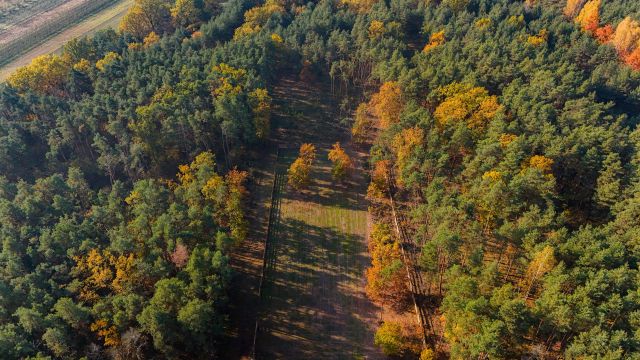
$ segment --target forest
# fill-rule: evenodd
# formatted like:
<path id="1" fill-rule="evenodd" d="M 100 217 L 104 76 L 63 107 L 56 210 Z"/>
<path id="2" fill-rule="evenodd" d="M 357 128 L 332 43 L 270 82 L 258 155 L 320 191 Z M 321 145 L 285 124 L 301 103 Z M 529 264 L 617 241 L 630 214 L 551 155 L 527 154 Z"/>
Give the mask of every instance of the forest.
<path id="1" fill-rule="evenodd" d="M 0 359 L 223 359 L 232 317 L 229 298 L 233 252 L 250 234 L 255 163 L 271 144 L 274 86 L 282 76 L 295 76 L 304 82 L 327 82 L 331 92 L 314 96 L 339 98 L 345 117 L 326 119 L 327 124 L 348 124 L 353 145 L 369 153 L 365 166 L 355 167 L 338 142 L 329 154 L 336 182 L 353 172 L 364 172 L 370 182 L 366 192 L 371 220 L 368 243 L 370 266 L 361 274 L 367 297 L 387 313 L 371 340 L 386 357 L 408 359 L 640 359 L 640 3 L 631 0 L 265 0 L 137 0 L 118 28 L 68 42 L 61 53 L 42 56 L 15 72 L 0 89 Z M 295 189 L 307 186 L 316 154 L 312 144 L 288 144 L 300 148 L 300 155 L 289 170 L 289 186 Z M 415 320 L 414 308 L 423 315 L 420 328 L 401 319 Z M 414 273 L 424 280 L 418 290 L 412 277 Z"/>

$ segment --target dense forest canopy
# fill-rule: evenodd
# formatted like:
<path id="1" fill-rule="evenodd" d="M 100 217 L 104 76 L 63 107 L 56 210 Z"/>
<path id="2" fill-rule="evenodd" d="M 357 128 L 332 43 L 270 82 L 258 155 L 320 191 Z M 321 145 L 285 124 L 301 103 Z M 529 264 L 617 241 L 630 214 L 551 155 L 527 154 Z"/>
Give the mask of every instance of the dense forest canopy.
<path id="1" fill-rule="evenodd" d="M 226 330 L 230 251 L 247 236 L 247 185 L 251 182 L 248 156 L 270 139 L 271 86 L 283 73 L 294 73 L 306 81 L 330 81 L 334 94 L 361 104 L 352 108 L 353 140 L 371 148 L 369 197 L 374 217 L 370 242 L 372 265 L 367 271 L 367 292 L 377 303 L 403 303 L 407 292 L 397 241 L 386 218 L 390 194 L 405 206 L 410 234 L 420 246 L 419 268 L 428 278 L 435 328 L 422 359 L 438 357 L 492 359 L 524 358 L 617 359 L 640 357 L 640 129 L 640 4 L 630 0 L 453 0 L 431 1 L 401 0 L 283 1 L 137 0 L 118 30 L 69 41 L 60 55 L 46 55 L 16 72 L 0 89 L 0 353 L 2 359 L 216 358 Z M 391 323 L 383 324 L 375 341 L 391 356 L 419 356 Z M 338 143 L 333 154 L 338 176 L 348 169 Z"/>

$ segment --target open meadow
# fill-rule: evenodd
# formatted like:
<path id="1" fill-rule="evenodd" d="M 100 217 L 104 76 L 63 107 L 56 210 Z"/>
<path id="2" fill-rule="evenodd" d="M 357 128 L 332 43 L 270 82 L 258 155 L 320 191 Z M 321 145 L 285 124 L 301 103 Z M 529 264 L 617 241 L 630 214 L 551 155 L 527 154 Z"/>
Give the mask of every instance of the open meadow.
<path id="1" fill-rule="evenodd" d="M 277 137 L 281 146 L 276 162 L 270 229 L 267 241 L 265 281 L 262 293 L 256 349 L 256 357 L 274 359 L 297 359 L 320 356 L 324 359 L 375 359 L 382 355 L 373 346 L 373 331 L 378 316 L 376 308 L 366 297 L 364 290 L 364 273 L 368 260 L 366 238 L 368 226 L 366 202 L 364 196 L 366 180 L 360 167 L 360 154 L 349 147 L 346 132 L 334 123 L 338 116 L 334 100 L 326 87 L 283 79 L 277 87 L 278 114 L 276 121 L 279 126 Z M 287 169 L 297 155 L 298 147 L 303 141 L 316 145 L 317 155 L 312 171 L 312 183 L 303 191 L 296 191 L 287 184 Z M 339 140 L 358 164 L 351 179 L 341 184 L 331 178 L 331 165 L 327 156 L 332 144 Z M 320 102 L 308 100 L 318 93 L 324 94 Z"/>

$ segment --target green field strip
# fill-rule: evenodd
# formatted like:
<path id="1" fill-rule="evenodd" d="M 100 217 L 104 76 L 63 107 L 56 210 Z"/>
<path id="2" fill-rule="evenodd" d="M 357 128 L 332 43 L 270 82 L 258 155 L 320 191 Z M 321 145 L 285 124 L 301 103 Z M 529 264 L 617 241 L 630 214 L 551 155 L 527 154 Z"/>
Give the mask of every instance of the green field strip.
<path id="1" fill-rule="evenodd" d="M 292 191 L 286 184 L 286 169 L 296 157 L 297 151 L 282 150 L 277 161 L 270 235 L 268 239 L 267 264 L 262 310 L 263 316 L 258 353 L 267 358 L 288 358 L 322 352 L 324 358 L 333 359 L 356 358 L 365 351 L 362 346 L 368 333 L 360 320 L 352 315 L 357 312 L 358 302 L 351 291 L 360 287 L 364 268 L 356 260 L 364 247 L 364 231 L 366 224 L 366 210 L 349 208 L 341 188 L 337 187 L 330 178 L 328 160 L 319 157 L 313 169 L 314 184 L 302 195 Z M 282 350 L 283 345 L 274 345 L 274 342 L 295 342 L 297 349 Z M 315 201 L 320 192 L 325 197 L 319 202 Z"/>

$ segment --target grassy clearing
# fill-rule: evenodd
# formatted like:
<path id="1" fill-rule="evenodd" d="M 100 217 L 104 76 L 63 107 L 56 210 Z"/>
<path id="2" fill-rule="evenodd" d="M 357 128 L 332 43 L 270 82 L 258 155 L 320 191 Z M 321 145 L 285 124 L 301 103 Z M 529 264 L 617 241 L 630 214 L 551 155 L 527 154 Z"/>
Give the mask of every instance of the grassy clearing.
<path id="1" fill-rule="evenodd" d="M 73 26 L 51 36 L 41 44 L 21 55 L 0 69 L 0 81 L 4 81 L 17 69 L 30 63 L 32 59 L 38 56 L 53 53 L 60 51 L 64 43 L 74 38 L 86 35 L 90 35 L 99 30 L 110 28 L 115 28 L 128 9 L 133 4 L 133 0 L 120 0 L 112 6 L 108 7 Z"/>
<path id="2" fill-rule="evenodd" d="M 236 272 L 231 289 L 229 341 L 221 355 L 224 359 L 250 359 L 256 315 L 259 319 L 260 331 L 257 338 L 256 359 L 383 359 L 382 354 L 373 345 L 373 333 L 379 317 L 378 310 L 364 295 L 364 271 L 370 261 L 366 250 L 367 206 L 365 201 L 366 183 L 362 170 L 357 170 L 349 183 L 337 185 L 332 182 L 327 154 L 333 143 L 339 141 L 359 166 L 365 154 L 352 148 L 349 143 L 349 132 L 340 122 L 338 107 L 326 84 L 301 82 L 293 76 L 285 76 L 269 91 L 274 100 L 272 142 L 256 155 L 252 206 L 250 235 L 232 255 L 232 264 Z M 286 170 L 297 154 L 297 150 L 280 150 L 281 154 L 276 160 L 275 149 L 279 144 L 296 147 L 305 141 L 316 145 L 318 156 L 313 171 L 313 183 L 302 195 L 287 187 Z M 270 205 L 274 209 L 270 221 L 273 230 L 270 234 L 262 302 L 258 298 L 258 287 Z M 276 181 L 273 205 L 270 198 L 273 181 Z"/>
<path id="3" fill-rule="evenodd" d="M 273 231 L 269 240 L 268 267 L 264 297 L 265 319 L 262 324 L 263 332 L 260 337 L 258 354 L 265 358 L 300 359 L 322 355 L 322 359 L 358 359 L 370 352 L 371 332 L 368 328 L 371 313 L 363 312 L 368 305 L 362 290 L 362 277 L 366 262 L 366 252 L 365 239 L 367 227 L 367 213 L 360 195 L 351 191 L 354 184 L 335 185 L 330 177 L 330 165 L 326 159 L 328 148 L 320 149 L 313 171 L 314 184 L 301 195 L 286 185 L 286 169 L 296 156 L 296 151 L 285 151 L 279 159 L 276 174 L 276 185 Z"/>

